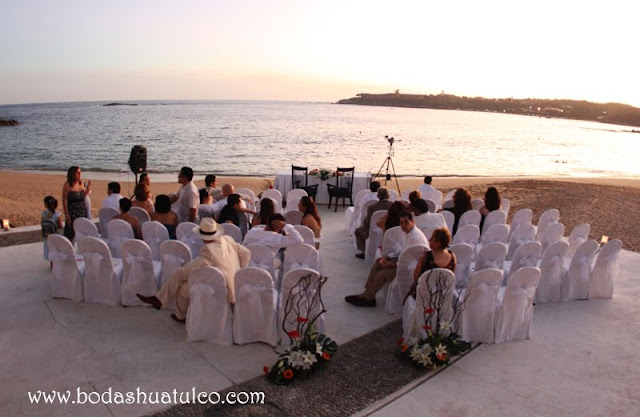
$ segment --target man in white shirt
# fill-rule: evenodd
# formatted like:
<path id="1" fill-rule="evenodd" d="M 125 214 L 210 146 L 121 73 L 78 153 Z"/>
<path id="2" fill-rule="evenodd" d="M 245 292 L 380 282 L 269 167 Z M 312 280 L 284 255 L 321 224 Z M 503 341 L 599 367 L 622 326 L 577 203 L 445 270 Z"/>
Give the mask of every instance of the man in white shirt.
<path id="1" fill-rule="evenodd" d="M 435 209 L 437 210 L 441 207 L 442 203 L 442 194 L 443 193 L 431 186 L 432 178 L 431 176 L 424 176 L 424 183 L 417 189 L 421 194 L 422 198 L 426 200 L 427 199 L 432 200 L 436 205 Z"/>
<path id="2" fill-rule="evenodd" d="M 195 222 L 199 200 L 199 196 L 197 188 L 192 181 L 193 175 L 193 170 L 188 167 L 182 167 L 178 175 L 178 181 L 182 186 L 177 194 L 171 194 L 171 199 L 172 205 L 178 216 L 179 223 L 186 222 Z"/>
<path id="3" fill-rule="evenodd" d="M 304 241 L 301 235 L 291 224 L 287 224 L 283 215 L 276 213 L 270 217 L 267 225 L 264 229 L 258 228 L 254 228 L 248 231 L 242 243 L 246 246 L 253 244 L 261 244 L 270 248 L 276 252 L 281 249 L 297 244 L 303 243 Z"/>
<path id="4" fill-rule="evenodd" d="M 205 175 L 205 186 L 204 188 L 208 191 L 215 201 L 221 200 L 222 196 L 222 189 L 216 188 L 217 182 L 216 176 L 212 174 Z"/>
<path id="5" fill-rule="evenodd" d="M 359 307 L 376 307 L 376 302 L 375 297 L 377 292 L 384 287 L 385 284 L 395 279 L 398 258 L 401 253 L 396 253 L 376 259 L 370 271 L 365 287 L 365 291 L 359 295 L 352 295 L 345 297 L 345 301 Z M 411 213 L 407 212 L 400 213 L 400 226 L 405 234 L 402 249 L 414 245 L 423 245 L 429 247 L 428 239 L 424 235 L 420 229 L 416 227 Z"/>
<path id="6" fill-rule="evenodd" d="M 108 207 L 113 208 L 120 211 L 119 202 L 123 197 L 120 193 L 121 188 L 119 182 L 108 182 L 107 196 L 102 203 L 102 208 Z"/>

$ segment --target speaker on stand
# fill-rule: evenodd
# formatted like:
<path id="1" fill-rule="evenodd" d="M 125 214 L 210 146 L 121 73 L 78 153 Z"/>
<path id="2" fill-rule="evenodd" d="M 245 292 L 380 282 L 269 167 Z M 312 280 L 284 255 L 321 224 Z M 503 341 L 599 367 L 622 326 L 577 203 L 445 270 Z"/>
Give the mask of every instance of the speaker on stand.
<path id="1" fill-rule="evenodd" d="M 131 170 L 135 175 L 135 181 L 137 186 L 138 180 L 138 174 L 146 171 L 147 161 L 147 151 L 145 146 L 137 145 L 132 147 L 129 160 L 128 162 Z"/>

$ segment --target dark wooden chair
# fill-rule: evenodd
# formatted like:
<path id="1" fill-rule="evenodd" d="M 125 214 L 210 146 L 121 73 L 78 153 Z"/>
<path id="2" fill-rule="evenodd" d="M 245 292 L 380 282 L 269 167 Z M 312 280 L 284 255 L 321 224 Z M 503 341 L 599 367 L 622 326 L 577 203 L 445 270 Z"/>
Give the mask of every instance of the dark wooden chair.
<path id="1" fill-rule="evenodd" d="M 334 212 L 337 212 L 337 208 L 339 199 L 343 198 L 343 208 L 345 205 L 345 199 L 350 198 L 350 205 L 353 206 L 353 198 L 352 193 L 355 170 L 355 167 L 347 168 L 342 168 L 338 167 L 336 173 L 336 185 L 328 184 L 327 185 L 329 197 L 329 201 L 328 208 L 332 207 L 331 206 L 332 199 L 335 198 L 335 207 Z"/>
<path id="2" fill-rule="evenodd" d="M 308 196 L 315 200 L 317 193 L 318 185 L 308 185 L 308 167 L 304 167 L 296 166 L 292 165 L 292 189 L 302 189 L 306 191 Z"/>

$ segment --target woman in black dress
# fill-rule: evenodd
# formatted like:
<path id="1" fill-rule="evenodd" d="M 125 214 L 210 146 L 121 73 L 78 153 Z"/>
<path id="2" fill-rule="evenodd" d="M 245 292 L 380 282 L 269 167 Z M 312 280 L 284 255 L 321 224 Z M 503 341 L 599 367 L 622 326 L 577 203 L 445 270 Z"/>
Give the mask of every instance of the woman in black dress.
<path id="1" fill-rule="evenodd" d="M 76 218 L 83 217 L 87 217 L 85 202 L 85 195 L 89 193 L 91 188 L 91 181 L 88 181 L 86 189 L 83 185 L 80 168 L 76 166 L 71 166 L 67 173 L 67 180 L 63 186 L 62 197 L 65 219 L 64 235 L 71 241 L 75 236 L 73 228 L 73 223 Z"/>

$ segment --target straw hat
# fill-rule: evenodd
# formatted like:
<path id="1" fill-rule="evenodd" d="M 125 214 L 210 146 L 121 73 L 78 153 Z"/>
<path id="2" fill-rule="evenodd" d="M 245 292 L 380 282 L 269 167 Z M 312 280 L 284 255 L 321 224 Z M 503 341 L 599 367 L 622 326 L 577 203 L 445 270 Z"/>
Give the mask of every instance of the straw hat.
<path id="1" fill-rule="evenodd" d="M 224 234 L 224 229 L 212 218 L 205 218 L 201 220 L 200 226 L 197 226 L 193 229 L 194 233 L 198 234 L 201 239 L 208 241 L 217 239 Z"/>

